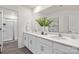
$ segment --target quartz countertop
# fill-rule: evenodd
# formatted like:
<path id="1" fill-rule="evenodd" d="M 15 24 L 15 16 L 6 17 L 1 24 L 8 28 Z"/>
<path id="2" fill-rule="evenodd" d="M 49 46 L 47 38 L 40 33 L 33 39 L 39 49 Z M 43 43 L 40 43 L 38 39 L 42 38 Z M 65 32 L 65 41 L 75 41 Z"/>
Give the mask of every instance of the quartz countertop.
<path id="1" fill-rule="evenodd" d="M 38 37 L 43 38 L 47 40 L 53 41 L 67 45 L 74 47 L 79 48 L 79 39 L 73 39 L 69 37 L 57 37 L 55 36 L 50 34 L 46 35 L 42 35 L 38 33 L 32 32 L 27 32 L 25 31 L 24 33 L 30 34 Z"/>

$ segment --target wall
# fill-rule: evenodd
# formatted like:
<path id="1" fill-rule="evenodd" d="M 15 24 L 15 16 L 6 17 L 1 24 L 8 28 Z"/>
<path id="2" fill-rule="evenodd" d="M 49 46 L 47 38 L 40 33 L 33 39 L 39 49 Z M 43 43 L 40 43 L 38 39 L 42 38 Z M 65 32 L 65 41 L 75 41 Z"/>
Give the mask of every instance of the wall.
<path id="1" fill-rule="evenodd" d="M 23 42 L 24 44 L 23 39 L 23 33 L 26 29 L 26 31 L 31 31 L 31 23 L 30 23 L 32 19 L 32 13 L 31 9 L 20 7 L 18 9 L 19 14 L 18 12 L 18 18 L 19 16 L 18 21 L 18 42 L 19 48 L 23 47 Z"/>

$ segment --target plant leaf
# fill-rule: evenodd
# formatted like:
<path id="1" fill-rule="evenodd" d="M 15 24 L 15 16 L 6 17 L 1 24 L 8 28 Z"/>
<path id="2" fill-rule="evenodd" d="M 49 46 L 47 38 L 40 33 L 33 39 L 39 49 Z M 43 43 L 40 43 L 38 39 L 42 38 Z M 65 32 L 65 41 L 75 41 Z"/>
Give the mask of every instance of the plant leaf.
<path id="1" fill-rule="evenodd" d="M 36 19 L 36 20 L 40 26 L 45 26 L 46 27 L 50 25 L 53 21 L 54 20 L 51 20 L 46 17 L 44 17 L 40 18 Z"/>

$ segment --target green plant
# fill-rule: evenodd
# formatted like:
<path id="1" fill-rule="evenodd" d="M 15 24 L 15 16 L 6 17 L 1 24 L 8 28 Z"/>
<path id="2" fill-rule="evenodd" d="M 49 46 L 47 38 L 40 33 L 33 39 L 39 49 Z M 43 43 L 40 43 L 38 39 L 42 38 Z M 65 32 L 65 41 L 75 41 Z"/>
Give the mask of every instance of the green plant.
<path id="1" fill-rule="evenodd" d="M 53 21 L 54 20 L 51 20 L 46 17 L 44 17 L 36 19 L 37 23 L 41 26 L 44 27 L 42 26 L 46 27 L 50 25 Z"/>

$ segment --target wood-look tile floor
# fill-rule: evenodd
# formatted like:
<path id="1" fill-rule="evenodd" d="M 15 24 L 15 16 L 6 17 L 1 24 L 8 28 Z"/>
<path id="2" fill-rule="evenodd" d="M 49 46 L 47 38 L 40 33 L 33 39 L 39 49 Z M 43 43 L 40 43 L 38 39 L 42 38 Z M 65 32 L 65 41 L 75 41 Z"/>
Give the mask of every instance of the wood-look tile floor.
<path id="1" fill-rule="evenodd" d="M 28 50 L 28 49 L 24 47 L 22 48 L 18 48 L 18 42 L 16 41 L 12 41 L 14 42 L 8 42 L 6 43 L 5 41 L 2 54 L 32 54 L 32 52 Z"/>

